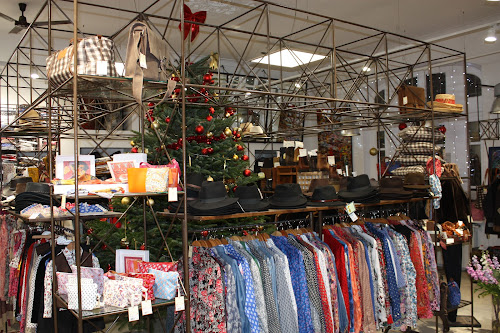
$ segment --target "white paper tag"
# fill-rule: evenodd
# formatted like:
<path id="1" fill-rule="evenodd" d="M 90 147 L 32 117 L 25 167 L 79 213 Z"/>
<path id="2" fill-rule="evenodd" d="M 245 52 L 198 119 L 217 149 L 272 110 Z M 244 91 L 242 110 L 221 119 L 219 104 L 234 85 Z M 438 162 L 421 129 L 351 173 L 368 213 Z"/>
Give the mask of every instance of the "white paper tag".
<path id="1" fill-rule="evenodd" d="M 353 177 L 356 177 L 357 175 L 358 174 L 354 171 L 352 171 L 351 174 Z"/>
<path id="2" fill-rule="evenodd" d="M 459 234 L 461 235 L 459 236 L 463 236 L 463 230 L 461 229 L 455 229 L 455 231 Z"/>
<path id="3" fill-rule="evenodd" d="M 190 258 L 192 257 L 193 247 L 191 246 L 189 246 L 188 255 L 189 259 Z"/>
<path id="4" fill-rule="evenodd" d="M 274 162 L 274 167 L 279 167 L 280 166 L 280 162 Z"/>
<path id="5" fill-rule="evenodd" d="M 108 199 L 112 199 L 114 195 L 114 193 L 100 192 L 94 194 L 98 195 L 97 196 Z"/>
<path id="6" fill-rule="evenodd" d="M 151 300 L 146 300 L 141 302 L 142 315 L 144 316 L 149 315 L 153 313 L 152 310 L 152 305 Z"/>
<path id="7" fill-rule="evenodd" d="M 28 218 L 31 219 L 36 219 L 39 215 L 39 213 L 34 213 Z"/>
<path id="8" fill-rule="evenodd" d="M 139 310 L 138 306 L 133 306 L 128 308 L 128 312 L 129 322 L 136 321 L 140 320 L 139 319 Z"/>
<path id="9" fill-rule="evenodd" d="M 295 146 L 294 141 L 288 141 L 284 140 L 283 143 L 283 147 L 287 148 L 288 147 L 293 147 Z"/>
<path id="10" fill-rule="evenodd" d="M 350 213 L 349 216 L 352 221 L 353 222 L 354 222 L 358 219 L 357 215 L 353 212 L 354 213 Z"/>
<path id="11" fill-rule="evenodd" d="M 97 61 L 96 68 L 96 75 L 105 76 L 108 74 L 108 62 L 106 61 Z"/>
<path id="12" fill-rule="evenodd" d="M 259 162 L 257 163 L 259 167 L 263 167 L 264 166 L 264 162 Z"/>
<path id="13" fill-rule="evenodd" d="M 351 202 L 346 205 L 345 210 L 348 214 L 354 213 L 356 210 L 354 203 L 355 202 Z"/>
<path id="14" fill-rule="evenodd" d="M 280 151 L 276 151 L 276 155 L 279 159 L 280 155 Z"/>
<path id="15" fill-rule="evenodd" d="M 403 98 L 403 105 L 407 105 L 408 103 L 408 98 L 409 97 L 405 96 Z"/>
<path id="16" fill-rule="evenodd" d="M 307 157 L 307 149 L 299 149 L 299 157 Z"/>
<path id="17" fill-rule="evenodd" d="M 177 296 L 179 297 L 175 297 L 175 312 L 182 311 L 185 309 L 185 305 L 184 298 L 183 296 Z"/>
<path id="18" fill-rule="evenodd" d="M 463 221 L 459 220 L 458 220 L 457 224 L 459 225 L 457 226 L 461 226 L 460 227 L 464 225 Z"/>
<path id="19" fill-rule="evenodd" d="M 446 240 L 446 244 L 453 244 L 455 240 L 452 238 L 447 238 Z"/>
<path id="20" fill-rule="evenodd" d="M 336 164 L 335 160 L 335 156 L 329 156 L 327 157 L 328 161 L 328 163 L 331 167 L 332 166 Z"/>
<path id="21" fill-rule="evenodd" d="M 304 146 L 303 142 L 299 141 L 294 141 L 295 145 L 295 148 L 303 148 Z"/>
<path id="22" fill-rule="evenodd" d="M 340 175 L 342 175 L 342 170 L 341 169 L 337 169 L 337 173 Z"/>
<path id="23" fill-rule="evenodd" d="M 178 201 L 178 195 L 177 188 L 175 187 L 171 187 L 173 188 L 168 188 L 168 200 L 169 202 Z"/>
<path id="24" fill-rule="evenodd" d="M 139 61 L 140 67 L 147 69 L 146 56 L 144 54 L 140 53 L 139 54 Z"/>

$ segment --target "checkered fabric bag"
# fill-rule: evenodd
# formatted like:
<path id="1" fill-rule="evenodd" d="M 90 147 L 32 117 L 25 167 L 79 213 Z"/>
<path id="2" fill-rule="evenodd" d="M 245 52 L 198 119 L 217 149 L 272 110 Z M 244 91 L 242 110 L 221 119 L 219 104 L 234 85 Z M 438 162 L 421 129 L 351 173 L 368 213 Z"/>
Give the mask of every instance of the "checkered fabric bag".
<path id="1" fill-rule="evenodd" d="M 410 126 L 398 133 L 400 138 L 406 142 L 432 142 L 433 138 L 432 128 L 428 127 Z M 438 130 L 434 130 L 434 142 L 440 143 L 444 141 L 445 135 Z"/>
<path id="2" fill-rule="evenodd" d="M 403 144 L 396 149 L 396 152 L 403 154 L 407 154 L 428 155 L 432 155 L 433 153 L 433 146 L 432 142 L 411 142 L 407 144 Z M 442 148 L 442 147 L 436 145 L 435 144 L 434 149 L 435 152 L 439 152 Z"/>
<path id="3" fill-rule="evenodd" d="M 80 40 L 77 44 L 77 73 L 84 75 L 92 75 L 117 76 L 114 62 L 114 44 L 112 40 L 101 36 L 91 36 Z M 56 85 L 60 85 L 73 76 L 74 70 L 73 58 L 74 56 L 74 44 L 60 51 L 54 53 L 46 59 L 47 69 L 47 76 L 52 84 Z"/>
<path id="4" fill-rule="evenodd" d="M 426 165 L 427 161 L 432 156 L 424 155 L 404 155 L 406 156 L 401 156 L 396 158 L 396 161 L 400 162 L 403 166 L 424 165 Z"/>
<path id="5" fill-rule="evenodd" d="M 423 173 L 425 174 L 426 169 L 422 166 L 418 165 L 419 166 L 413 166 L 401 167 L 396 169 L 392 171 L 392 174 L 396 176 L 406 176 L 406 174 L 411 173 Z"/>

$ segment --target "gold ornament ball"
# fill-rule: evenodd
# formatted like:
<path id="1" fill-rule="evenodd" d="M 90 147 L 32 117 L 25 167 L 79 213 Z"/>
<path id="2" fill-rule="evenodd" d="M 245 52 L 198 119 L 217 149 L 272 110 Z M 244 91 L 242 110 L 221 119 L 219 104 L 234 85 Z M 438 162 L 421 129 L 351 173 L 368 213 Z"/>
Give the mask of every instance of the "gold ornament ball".
<path id="1" fill-rule="evenodd" d="M 369 151 L 370 155 L 375 156 L 378 152 L 377 148 L 371 148 Z"/>
<path id="2" fill-rule="evenodd" d="M 228 118 L 232 115 L 229 113 L 225 113 L 225 117 Z"/>
<path id="3" fill-rule="evenodd" d="M 166 148 L 166 147 L 163 143 L 160 147 L 160 149 L 165 150 Z"/>
<path id="4" fill-rule="evenodd" d="M 229 186 L 227 185 L 225 185 L 226 192 L 229 191 Z"/>
<path id="5" fill-rule="evenodd" d="M 124 205 L 129 205 L 130 203 L 130 198 L 128 197 L 123 197 L 121 200 L 121 204 Z"/>
<path id="6" fill-rule="evenodd" d="M 207 179 L 207 181 L 212 182 L 215 180 L 210 176 L 208 176 Z"/>
<path id="7" fill-rule="evenodd" d="M 240 127 L 238 127 L 237 130 L 238 133 L 241 133 L 242 132 L 242 128 Z"/>
<path id="8" fill-rule="evenodd" d="M 228 127 L 226 127 L 224 131 L 224 134 L 227 136 L 231 136 L 232 134 L 232 132 L 230 128 Z"/>
<path id="9" fill-rule="evenodd" d="M 213 137 L 213 133 L 211 132 L 207 132 L 206 136 L 208 137 L 206 138 L 212 138 Z"/>
<path id="10" fill-rule="evenodd" d="M 159 129 L 160 125 L 157 121 L 154 121 L 151 125 L 152 128 L 155 129 Z"/>
<path id="11" fill-rule="evenodd" d="M 152 198 L 149 198 L 148 201 L 148 205 L 153 206 L 155 202 L 154 201 Z"/>
<path id="12" fill-rule="evenodd" d="M 130 144 L 132 147 L 136 145 L 135 141 L 131 140 L 130 143 Z"/>
<path id="13" fill-rule="evenodd" d="M 240 157 L 236 154 L 233 155 L 233 160 L 238 160 L 239 158 Z"/>

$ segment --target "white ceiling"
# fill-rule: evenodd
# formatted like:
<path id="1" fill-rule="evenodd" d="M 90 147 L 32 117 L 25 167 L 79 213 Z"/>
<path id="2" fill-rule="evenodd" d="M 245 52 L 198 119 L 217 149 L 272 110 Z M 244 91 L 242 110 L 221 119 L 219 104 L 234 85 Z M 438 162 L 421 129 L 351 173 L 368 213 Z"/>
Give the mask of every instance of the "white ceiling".
<path id="1" fill-rule="evenodd" d="M 496 23 L 500 23 L 500 2 L 488 2 L 484 0 L 420 0 L 416 1 L 404 0 L 316 0 L 312 1 L 296 0 L 278 0 L 274 2 L 293 8 L 309 11 L 403 35 L 426 41 L 431 41 L 466 53 L 469 61 L 482 65 L 498 64 L 500 59 L 500 40 L 492 44 L 485 44 L 483 41 L 487 28 Z M 102 15 L 102 9 L 84 6 L 79 26 L 85 31 L 105 34 L 118 29 L 130 19 L 131 14 L 112 12 Z M 221 1 L 205 0 L 192 0 L 187 3 L 193 11 L 208 10 L 207 23 L 219 24 L 229 19 L 238 13 L 232 4 L 237 3 L 249 8 L 257 3 L 250 0 L 225 0 Z M 15 48 L 22 34 L 8 34 L 14 23 L 0 17 L 0 33 L 2 44 L 0 51 L 0 61 L 6 61 Z M 142 10 L 154 0 L 108 0 L 104 2 L 97 0 L 86 1 L 124 8 Z M 306 16 L 296 16 L 284 14 L 280 22 L 273 22 L 278 27 L 285 30 L 306 20 Z M 17 19 L 20 14 L 16 1 L 1 0 L 0 12 Z M 26 14 L 28 21 L 32 21 L 44 2 L 43 0 L 24 0 L 28 4 Z M 153 7 L 153 12 L 167 16 L 172 1 L 161 1 Z M 58 5 L 71 13 L 72 3 L 57 0 Z M 56 14 L 55 19 L 64 18 Z M 484 82 L 489 85 L 497 82 Z M 500 39 L 500 30 L 497 35 Z M 204 32 L 202 27 L 201 37 Z"/>

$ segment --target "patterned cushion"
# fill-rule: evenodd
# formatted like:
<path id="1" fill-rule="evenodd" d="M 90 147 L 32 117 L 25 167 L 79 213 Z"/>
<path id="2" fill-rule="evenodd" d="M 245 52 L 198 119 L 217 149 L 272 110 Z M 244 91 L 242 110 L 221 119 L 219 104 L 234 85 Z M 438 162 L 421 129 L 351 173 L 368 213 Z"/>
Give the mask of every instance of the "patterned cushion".
<path id="1" fill-rule="evenodd" d="M 433 136 L 432 129 L 428 127 L 410 126 L 403 130 L 398 133 L 399 137 L 406 142 L 421 142 L 419 141 L 428 142 L 432 142 Z M 434 142 L 443 142 L 445 138 L 444 134 L 437 130 L 434 130 Z"/>
<path id="2" fill-rule="evenodd" d="M 97 292 L 100 296 L 101 295 L 103 294 L 104 284 L 104 272 L 102 268 L 82 267 L 81 268 L 81 277 L 84 278 L 91 278 L 93 281 L 97 286 Z M 77 272 L 77 268 L 74 264 L 71 267 L 72 272 L 75 273 Z"/>
<path id="3" fill-rule="evenodd" d="M 149 273 L 155 274 L 155 283 L 153 289 L 155 297 L 169 300 L 174 298 L 176 294 L 178 288 L 178 284 L 179 276 L 178 272 L 165 272 L 153 269 L 149 269 Z"/>
<path id="4" fill-rule="evenodd" d="M 409 173 L 424 173 L 425 175 L 425 169 L 423 166 L 417 165 L 419 166 L 413 166 L 401 167 L 396 169 L 392 171 L 392 174 L 398 176 L 404 176 Z"/>
<path id="5" fill-rule="evenodd" d="M 139 261 L 137 265 L 138 265 L 138 273 L 148 273 L 148 269 L 153 269 L 166 272 L 169 271 L 175 271 L 177 270 L 175 262 L 149 262 Z"/>
<path id="6" fill-rule="evenodd" d="M 143 280 L 143 287 L 148 290 L 144 293 L 143 294 L 144 299 L 154 300 L 155 298 L 154 294 L 153 287 L 155 283 L 155 276 L 154 274 L 146 273 L 129 273 L 128 276 L 131 277 L 141 279 Z"/>
<path id="7" fill-rule="evenodd" d="M 396 152 L 399 152 L 408 154 L 429 155 L 433 154 L 433 146 L 432 142 L 409 142 L 411 143 L 403 144 L 396 149 Z M 434 151 L 439 152 L 442 148 L 442 147 L 435 145 L 434 147 Z"/>
<path id="8" fill-rule="evenodd" d="M 422 155 L 402 155 L 396 158 L 396 160 L 402 164 L 404 166 L 410 166 L 419 165 L 426 166 L 427 163 L 429 159 L 432 159 L 432 156 Z M 438 156 L 436 156 L 436 159 L 442 162 L 444 162 L 444 160 Z"/>

